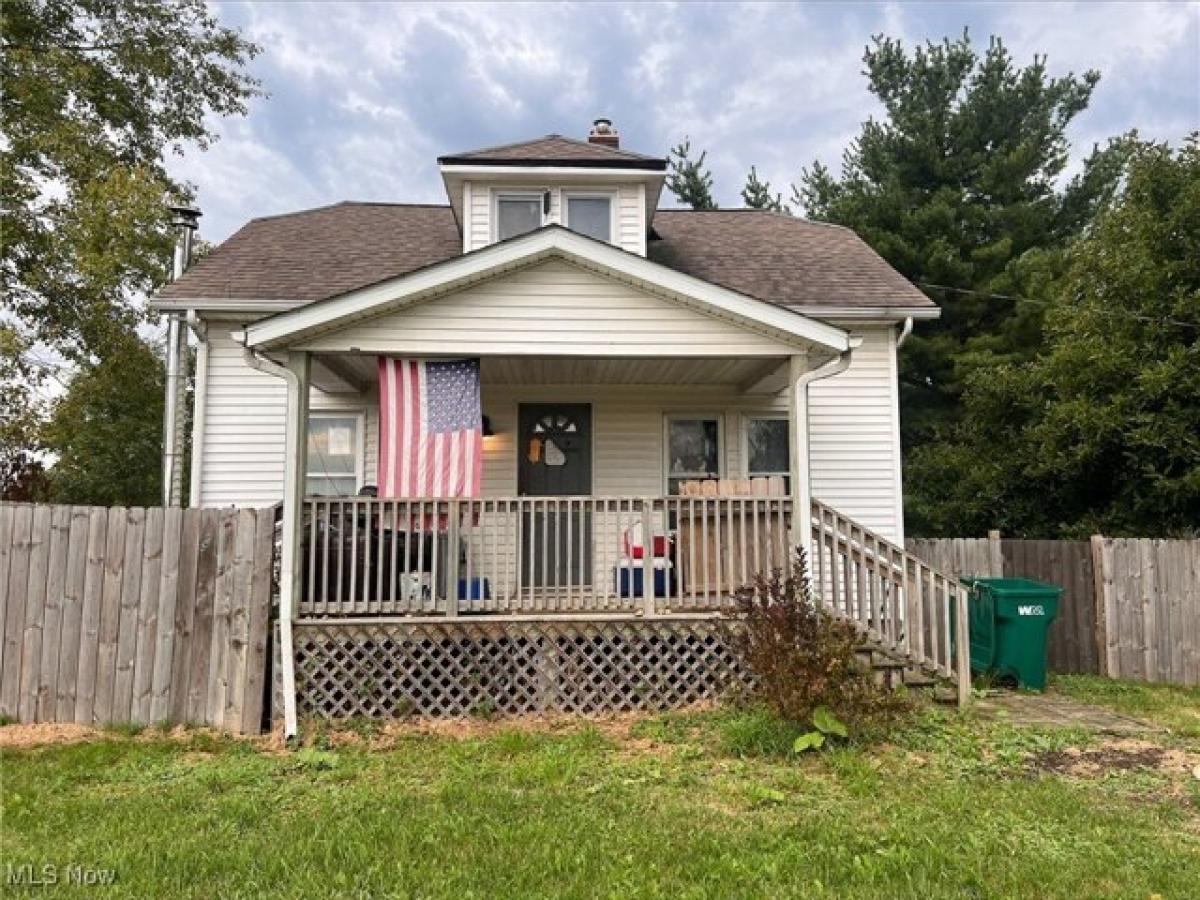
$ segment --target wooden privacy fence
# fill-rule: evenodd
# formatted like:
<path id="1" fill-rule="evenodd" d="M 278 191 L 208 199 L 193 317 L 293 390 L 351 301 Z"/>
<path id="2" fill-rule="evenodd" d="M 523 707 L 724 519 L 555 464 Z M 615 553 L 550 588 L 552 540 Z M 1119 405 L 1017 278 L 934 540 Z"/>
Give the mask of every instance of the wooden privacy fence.
<path id="1" fill-rule="evenodd" d="M 260 731 L 263 718 L 273 566 L 275 510 L 140 508 L 0 504 L 0 714 L 26 722 L 73 722 L 81 724 L 186 722 L 251 733 Z"/>
<path id="2" fill-rule="evenodd" d="M 1087 541 L 1001 539 L 994 531 L 987 539 L 914 539 L 906 542 L 910 552 L 954 574 L 1026 577 L 1059 585 L 1064 591 L 1058 618 L 1050 629 L 1048 653 L 1051 670 L 1092 673 L 1185 685 L 1200 685 L 1200 540 L 1118 539 L 1096 536 Z"/>

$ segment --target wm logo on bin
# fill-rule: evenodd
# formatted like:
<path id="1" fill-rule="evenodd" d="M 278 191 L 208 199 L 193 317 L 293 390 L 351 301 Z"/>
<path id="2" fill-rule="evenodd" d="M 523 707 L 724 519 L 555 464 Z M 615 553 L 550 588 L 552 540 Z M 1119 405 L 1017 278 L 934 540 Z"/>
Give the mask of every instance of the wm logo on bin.
<path id="1" fill-rule="evenodd" d="M 1044 605 L 1018 605 L 1018 612 L 1019 616 L 1045 616 Z"/>

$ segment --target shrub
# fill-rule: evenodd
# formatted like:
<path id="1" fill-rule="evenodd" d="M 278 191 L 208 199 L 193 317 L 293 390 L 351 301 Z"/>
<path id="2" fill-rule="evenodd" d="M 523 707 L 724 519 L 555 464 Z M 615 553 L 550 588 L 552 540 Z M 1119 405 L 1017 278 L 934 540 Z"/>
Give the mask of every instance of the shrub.
<path id="1" fill-rule="evenodd" d="M 909 697 L 876 684 L 872 671 L 856 656 L 863 639 L 853 624 L 836 619 L 814 601 L 807 577 L 807 565 L 803 551 L 799 551 L 787 577 L 778 568 L 736 591 L 737 609 L 729 638 L 752 679 L 751 696 L 781 719 L 798 724 L 810 724 L 820 706 L 858 729 L 883 724 L 912 706 Z"/>

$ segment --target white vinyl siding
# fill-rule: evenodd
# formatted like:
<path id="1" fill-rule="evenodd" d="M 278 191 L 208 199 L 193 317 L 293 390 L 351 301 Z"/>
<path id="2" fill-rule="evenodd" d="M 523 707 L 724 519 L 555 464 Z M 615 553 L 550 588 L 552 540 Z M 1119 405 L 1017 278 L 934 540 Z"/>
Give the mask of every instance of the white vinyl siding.
<path id="1" fill-rule="evenodd" d="M 897 542 L 903 541 L 897 384 L 895 372 L 895 330 L 893 326 L 853 327 L 854 333 L 863 336 L 863 344 L 854 352 L 850 367 L 840 375 L 813 384 L 810 388 L 810 450 L 813 496 Z"/>
<path id="2" fill-rule="evenodd" d="M 204 419 L 204 433 L 197 442 L 200 459 L 194 470 L 199 476 L 198 505 L 208 507 L 235 506 L 267 506 L 282 499 L 285 395 L 284 381 L 246 365 L 241 347 L 228 336 L 229 324 L 214 321 L 209 327 Z M 313 389 L 311 401 L 312 410 L 365 411 L 363 450 L 364 483 L 375 483 L 378 430 L 378 397 L 374 389 L 361 397 L 328 395 Z"/>
<path id="3" fill-rule="evenodd" d="M 493 220 L 496 197 L 508 194 L 522 194 L 528 192 L 540 196 L 547 189 L 551 194 L 550 211 L 545 220 L 547 224 L 565 224 L 563 207 L 564 195 L 604 193 L 613 197 L 613 244 L 641 256 L 645 256 L 645 216 L 643 193 L 639 184 L 633 183 L 607 186 L 566 184 L 560 180 L 550 184 L 495 185 L 468 181 L 469 187 L 463 190 L 464 209 L 463 222 L 465 251 L 480 249 L 495 241 L 496 235 Z"/>
<path id="4" fill-rule="evenodd" d="M 497 278 L 455 294 L 348 326 L 341 330 L 312 338 L 304 346 L 316 350 L 344 350 L 352 347 L 364 352 L 431 354 L 537 354 L 659 356 L 666 355 L 767 356 L 794 353 L 788 345 L 713 316 L 652 295 L 560 260 L 552 260 Z"/>
<path id="5" fill-rule="evenodd" d="M 516 494 L 516 420 L 518 403 L 543 401 L 588 402 L 593 406 L 593 493 L 602 496 L 659 496 L 664 486 L 664 417 L 669 414 L 720 413 L 725 474 L 744 475 L 742 427 L 749 416 L 787 408 L 787 393 L 769 398 L 741 394 L 733 389 L 697 385 L 676 387 L 621 385 L 575 386 L 485 385 L 482 405 L 497 434 L 484 440 L 484 494 L 490 497 Z M 812 495 L 896 541 L 903 538 L 893 327 L 880 326 L 854 328 L 864 339 L 846 373 L 813 384 L 810 391 Z M 284 382 L 246 366 L 239 347 L 213 323 L 207 360 L 205 431 L 198 443 L 199 502 L 204 506 L 260 506 L 277 502 L 282 495 Z M 328 396 L 314 390 L 313 409 L 365 409 L 364 484 L 375 484 L 378 431 L 378 393 L 373 389 L 361 397 Z"/>

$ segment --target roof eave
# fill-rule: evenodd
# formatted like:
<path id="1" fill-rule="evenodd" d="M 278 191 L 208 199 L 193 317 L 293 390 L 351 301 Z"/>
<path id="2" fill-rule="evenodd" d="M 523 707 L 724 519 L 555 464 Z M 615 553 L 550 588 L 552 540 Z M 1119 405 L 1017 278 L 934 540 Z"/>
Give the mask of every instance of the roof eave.
<path id="1" fill-rule="evenodd" d="M 544 158 L 475 159 L 463 157 L 440 157 L 437 161 L 440 168 L 454 170 L 485 170 L 494 168 L 509 169 L 529 168 L 534 169 L 557 168 L 572 169 L 629 170 L 647 173 L 661 173 L 667 170 L 667 160 L 645 159 L 600 159 Z"/>
<path id="2" fill-rule="evenodd" d="M 912 307 L 902 306 L 866 305 L 850 307 L 788 304 L 789 308 L 806 315 L 827 319 L 880 320 L 902 320 L 908 318 L 916 320 L 934 320 L 941 317 L 941 308 L 936 306 L 922 306 Z"/>

